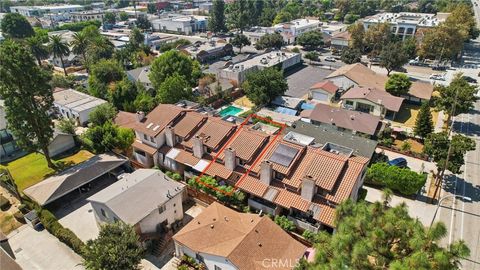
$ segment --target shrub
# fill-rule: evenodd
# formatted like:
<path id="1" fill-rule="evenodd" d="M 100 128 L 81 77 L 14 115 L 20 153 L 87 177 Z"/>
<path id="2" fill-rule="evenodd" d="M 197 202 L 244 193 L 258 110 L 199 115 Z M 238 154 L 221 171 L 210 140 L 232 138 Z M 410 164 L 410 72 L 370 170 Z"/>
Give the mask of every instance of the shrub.
<path id="1" fill-rule="evenodd" d="M 418 192 L 419 189 L 425 185 L 426 179 L 426 174 L 419 174 L 407 168 L 401 168 L 394 166 L 390 166 L 386 163 L 375 163 L 367 170 L 366 179 L 367 182 L 386 187 L 392 190 L 397 191 L 405 195 L 412 195 Z"/>
<path id="2" fill-rule="evenodd" d="M 26 212 L 27 214 L 28 210 L 26 204 L 20 204 L 17 208 L 20 212 L 25 214 Z"/>
<path id="3" fill-rule="evenodd" d="M 309 241 L 309 242 L 313 242 L 315 235 L 315 233 L 309 230 L 305 230 L 302 234 L 302 237 Z"/>
<path id="4" fill-rule="evenodd" d="M 173 172 L 169 171 L 168 170 L 165 174 L 170 178 L 173 180 L 178 181 L 182 180 L 182 178 L 180 174 L 178 173 Z"/>
<path id="5" fill-rule="evenodd" d="M 17 221 L 22 222 L 22 224 L 25 220 L 24 219 L 24 215 L 19 211 L 18 211 L 13 214 L 13 215 Z"/>
<path id="6" fill-rule="evenodd" d="M 300 53 L 300 49 L 296 47 L 292 49 L 292 52 L 296 53 Z"/>
<path id="7" fill-rule="evenodd" d="M 293 222 L 294 221 L 289 220 L 286 216 L 277 216 L 279 215 L 275 216 L 274 221 L 279 226 L 286 231 L 292 231 L 296 228 Z"/>
<path id="8" fill-rule="evenodd" d="M 11 205 L 10 201 L 2 195 L 0 195 L 0 209 L 4 210 L 8 209 Z"/>

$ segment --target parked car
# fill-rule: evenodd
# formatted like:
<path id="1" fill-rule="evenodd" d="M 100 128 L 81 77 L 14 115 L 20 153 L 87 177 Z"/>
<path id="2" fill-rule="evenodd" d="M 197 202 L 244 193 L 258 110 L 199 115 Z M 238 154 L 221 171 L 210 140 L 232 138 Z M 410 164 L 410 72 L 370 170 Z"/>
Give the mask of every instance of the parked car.
<path id="1" fill-rule="evenodd" d="M 444 75 L 440 74 L 434 74 L 430 75 L 429 79 L 436 80 L 445 81 L 446 79 Z"/>
<path id="2" fill-rule="evenodd" d="M 231 61 L 232 60 L 232 56 L 228 55 L 223 57 L 220 59 L 223 61 Z"/>
<path id="3" fill-rule="evenodd" d="M 387 164 L 391 166 L 395 166 L 398 167 L 403 168 L 407 167 L 407 162 L 405 158 L 399 157 L 401 158 L 396 158 L 392 160 L 390 160 Z"/>
<path id="4" fill-rule="evenodd" d="M 325 56 L 325 61 L 330 62 L 336 62 L 336 59 L 335 58 L 331 56 L 327 56 L 326 58 Z"/>
<path id="5" fill-rule="evenodd" d="M 469 83 L 477 83 L 477 80 L 471 77 L 467 76 L 463 76 L 461 77 Z"/>
<path id="6" fill-rule="evenodd" d="M 440 65 L 434 65 L 433 67 L 432 65 L 432 70 L 436 70 L 443 71 L 447 70 L 448 66 Z"/>

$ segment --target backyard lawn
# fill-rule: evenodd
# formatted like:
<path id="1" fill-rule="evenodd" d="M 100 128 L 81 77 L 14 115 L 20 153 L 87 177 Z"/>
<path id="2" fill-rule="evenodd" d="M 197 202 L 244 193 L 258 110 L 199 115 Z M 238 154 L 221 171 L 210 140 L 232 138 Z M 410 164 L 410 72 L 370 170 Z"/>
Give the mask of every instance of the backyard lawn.
<path id="1" fill-rule="evenodd" d="M 420 109 L 420 105 L 414 105 L 406 103 L 404 103 L 401 108 L 399 112 L 398 112 L 394 121 L 392 121 L 393 123 L 401 126 L 405 126 L 411 128 L 413 128 L 415 125 L 416 118 Z M 437 112 L 432 109 L 431 110 L 432 118 L 434 125 L 434 127 L 438 117 L 438 112 Z"/>
<path id="2" fill-rule="evenodd" d="M 0 167 L 7 168 L 12 176 L 20 192 L 21 192 L 28 187 L 33 185 L 41 181 L 47 177 L 55 173 L 54 169 L 49 168 L 43 154 L 37 153 L 32 153 L 6 164 L 0 165 Z M 72 155 L 62 157 L 53 160 L 62 168 L 64 168 L 87 160 L 94 155 L 86 150 L 81 150 Z"/>
<path id="3" fill-rule="evenodd" d="M 236 105 L 248 108 L 250 108 L 254 107 L 254 104 L 245 96 L 239 98 L 232 102 Z"/>

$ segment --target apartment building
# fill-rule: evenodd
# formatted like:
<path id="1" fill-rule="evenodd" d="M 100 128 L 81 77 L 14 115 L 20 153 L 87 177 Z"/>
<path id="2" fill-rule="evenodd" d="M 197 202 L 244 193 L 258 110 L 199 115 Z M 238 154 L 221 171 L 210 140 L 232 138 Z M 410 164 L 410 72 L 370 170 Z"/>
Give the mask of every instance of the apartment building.
<path id="1" fill-rule="evenodd" d="M 279 134 L 280 128 L 260 123 L 254 124 L 239 125 L 174 105 L 161 104 L 148 114 L 139 113 L 134 127 L 136 139 L 132 145 L 136 161 L 146 167 L 158 166 L 184 175 L 185 179 L 204 173 L 232 186 L 236 186 L 249 195 L 248 204 L 253 208 L 271 214 L 288 216 L 299 228 L 317 231 L 322 228 L 333 230 L 335 206 L 348 198 L 356 200 L 359 188 L 363 183 L 364 174 L 370 157 L 363 157 L 355 154 L 353 149 L 331 142 L 320 144 L 312 137 L 293 132 Z"/>
<path id="2" fill-rule="evenodd" d="M 388 23 L 391 27 L 392 33 L 400 37 L 404 40 L 407 38 L 413 38 L 418 29 L 434 27 L 445 21 L 449 14 L 450 13 L 439 13 L 435 14 L 423 13 L 402 12 L 398 13 L 380 13 L 363 19 L 363 23 L 365 30 L 374 25 L 382 23 Z"/>
<path id="3" fill-rule="evenodd" d="M 173 14 L 163 18 L 157 19 L 152 21 L 152 26 L 155 31 L 166 32 L 170 32 L 189 35 L 198 32 L 205 32 L 207 29 L 208 17 L 204 16 L 188 16 L 176 14 Z"/>
<path id="4" fill-rule="evenodd" d="M 268 33 L 277 33 L 281 34 L 286 44 L 293 44 L 298 36 L 306 32 L 315 30 L 319 30 L 322 24 L 319 20 L 306 18 L 298 19 L 289 22 L 277 24 L 271 27 L 255 27 L 248 30 L 243 33 L 250 39 L 250 41 L 254 44 L 264 35 Z"/>

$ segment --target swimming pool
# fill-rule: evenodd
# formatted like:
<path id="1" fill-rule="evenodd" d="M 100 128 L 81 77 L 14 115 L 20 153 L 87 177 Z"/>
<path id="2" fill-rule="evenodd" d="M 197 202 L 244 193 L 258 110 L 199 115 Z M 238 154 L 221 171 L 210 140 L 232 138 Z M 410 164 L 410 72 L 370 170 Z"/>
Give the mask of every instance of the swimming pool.
<path id="1" fill-rule="evenodd" d="M 220 116 L 223 117 L 229 115 L 234 116 L 240 112 L 242 111 L 242 109 L 234 106 L 232 105 L 229 106 L 219 112 Z"/>

